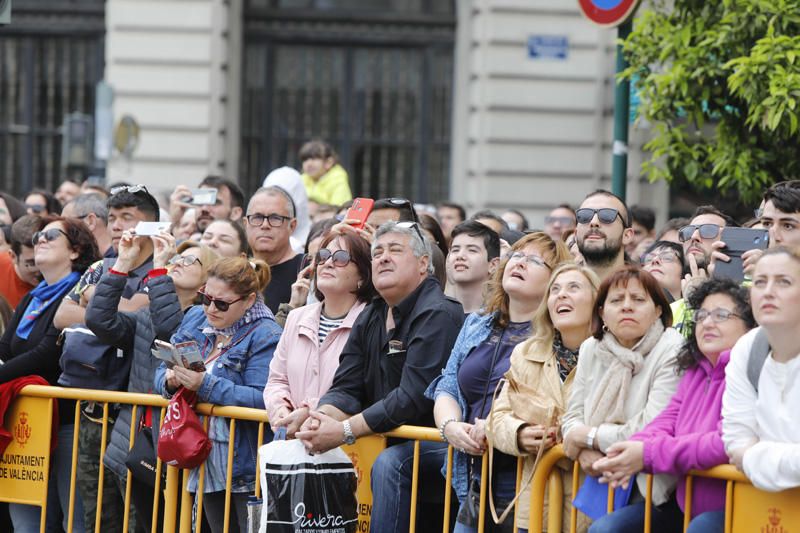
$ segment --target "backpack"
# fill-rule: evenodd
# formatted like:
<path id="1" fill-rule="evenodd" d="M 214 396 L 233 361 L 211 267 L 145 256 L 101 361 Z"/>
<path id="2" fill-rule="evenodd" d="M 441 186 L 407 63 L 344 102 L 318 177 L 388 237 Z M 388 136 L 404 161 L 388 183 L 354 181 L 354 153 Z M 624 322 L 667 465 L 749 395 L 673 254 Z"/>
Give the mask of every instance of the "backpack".
<path id="1" fill-rule="evenodd" d="M 764 329 L 760 328 L 756 334 L 751 349 L 747 366 L 747 372 L 748 380 L 758 394 L 758 383 L 762 369 L 771 349 Z"/>

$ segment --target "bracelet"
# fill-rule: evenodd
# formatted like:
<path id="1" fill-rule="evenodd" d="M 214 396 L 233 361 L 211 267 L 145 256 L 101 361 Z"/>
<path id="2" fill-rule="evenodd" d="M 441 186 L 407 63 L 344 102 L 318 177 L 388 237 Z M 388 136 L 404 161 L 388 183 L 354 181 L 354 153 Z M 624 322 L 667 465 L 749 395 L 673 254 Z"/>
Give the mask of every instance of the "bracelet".
<path id="1" fill-rule="evenodd" d="M 439 426 L 439 430 L 442 441 L 449 443 L 448 439 L 445 435 L 445 430 L 447 425 L 452 422 L 458 422 L 457 418 L 452 417 L 447 419 Z"/>

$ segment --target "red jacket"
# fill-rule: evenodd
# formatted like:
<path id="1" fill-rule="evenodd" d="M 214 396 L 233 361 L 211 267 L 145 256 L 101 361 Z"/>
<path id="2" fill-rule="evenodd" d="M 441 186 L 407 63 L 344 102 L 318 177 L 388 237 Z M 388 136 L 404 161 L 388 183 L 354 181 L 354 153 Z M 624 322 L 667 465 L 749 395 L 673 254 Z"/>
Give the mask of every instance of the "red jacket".
<path id="1" fill-rule="evenodd" d="M 8 408 L 15 399 L 23 387 L 30 385 L 50 385 L 47 381 L 39 376 L 32 375 L 16 378 L 6 383 L 0 384 L 0 455 L 1 457 L 8 445 L 12 441 L 13 436 L 5 427 L 5 415 Z M 53 405 L 53 428 L 58 427 L 58 404 L 54 400 Z M 53 431 L 51 439 L 51 451 L 55 448 L 57 441 L 57 431 Z"/>

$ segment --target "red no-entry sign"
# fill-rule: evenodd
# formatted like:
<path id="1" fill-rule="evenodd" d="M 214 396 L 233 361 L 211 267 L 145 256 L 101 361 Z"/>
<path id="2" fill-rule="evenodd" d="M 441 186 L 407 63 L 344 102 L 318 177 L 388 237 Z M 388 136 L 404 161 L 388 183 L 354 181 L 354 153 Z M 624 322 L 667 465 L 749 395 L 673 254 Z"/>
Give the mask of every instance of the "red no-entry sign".
<path id="1" fill-rule="evenodd" d="M 584 15 L 593 22 L 604 27 L 612 27 L 617 26 L 624 22 L 630 17 L 637 7 L 639 0 L 578 0 L 579 5 Z"/>

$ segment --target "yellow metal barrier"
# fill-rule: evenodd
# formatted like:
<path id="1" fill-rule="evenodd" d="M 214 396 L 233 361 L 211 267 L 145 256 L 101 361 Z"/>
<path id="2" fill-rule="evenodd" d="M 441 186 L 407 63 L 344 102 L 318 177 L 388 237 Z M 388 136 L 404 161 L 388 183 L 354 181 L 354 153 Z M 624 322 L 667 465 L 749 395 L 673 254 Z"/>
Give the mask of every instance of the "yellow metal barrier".
<path id="1" fill-rule="evenodd" d="M 743 475 L 731 466 L 723 465 L 703 472 L 691 472 L 686 481 L 685 519 L 684 528 L 688 527 L 695 476 L 724 480 L 726 485 L 725 532 L 781 531 L 782 524 L 800 524 L 800 489 L 775 493 L 766 493 L 755 489 Z M 14 415 L 6 421 L 17 424 L 12 431 L 18 435 L 17 440 L 34 449 L 35 439 L 25 440 L 25 436 L 37 433 L 20 426 L 23 417 L 26 423 L 50 427 L 52 423 L 49 417 L 54 399 L 89 400 L 103 405 L 103 436 L 100 453 L 102 458 L 111 427 L 108 422 L 109 403 L 132 405 L 130 440 L 131 448 L 136 435 L 135 421 L 139 419 L 140 409 L 150 407 L 160 408 L 167 405 L 167 400 L 155 395 L 37 386 L 27 386 L 20 395 L 27 401 L 39 399 L 38 413 L 43 417 L 34 421 L 25 418 L 16 402 L 8 411 Z M 556 470 L 556 464 L 565 457 L 562 447 L 558 445 L 544 453 L 534 474 L 531 486 L 528 532 L 541 533 L 544 528 L 544 501 L 548 497 L 547 531 L 561 531 L 563 500 L 563 483 L 561 473 Z M 165 466 L 158 460 L 153 502 L 152 531 L 189 533 L 192 529 L 191 518 L 194 496 L 188 492 L 188 472 L 167 466 L 166 484 L 162 489 L 160 472 Z M 367 462 L 357 456 L 358 447 L 346 447 L 361 478 L 369 475 L 372 459 L 384 445 L 386 436 L 415 441 L 411 488 L 410 531 L 415 533 L 420 480 L 419 453 L 421 441 L 441 442 L 439 432 L 432 428 L 403 426 L 382 436 L 373 436 L 378 448 L 365 455 Z M 267 420 L 266 410 L 198 404 L 196 411 L 205 416 L 204 423 L 208 429 L 209 416 L 229 418 L 230 441 L 228 449 L 224 525 L 226 532 L 231 524 L 230 509 L 235 437 L 238 425 L 245 421 L 258 423 L 258 441 L 263 442 Z M 48 479 L 49 453 L 45 454 L 40 476 L 35 471 L 18 477 L 35 479 L 37 492 L 29 498 L 24 491 L 5 497 L 2 489 L 11 487 L 11 481 L 4 478 L 4 466 L 0 465 L 0 500 L 43 506 L 41 532 L 45 529 L 46 502 L 46 488 Z M 75 516 L 74 507 L 76 496 L 76 467 L 78 460 L 78 431 L 82 422 L 80 410 L 77 404 L 74 415 L 75 426 L 70 481 L 69 533 L 76 520 L 83 520 L 83 516 Z M 449 447 L 447 454 L 447 473 L 445 487 L 442 532 L 450 531 L 452 495 L 453 448 Z M 107 475 L 101 467 L 98 482 L 96 530 L 102 531 L 103 478 Z M 129 475 L 124 484 L 124 507 L 123 526 L 126 531 L 130 522 L 131 483 Z M 196 498 L 197 512 L 195 531 L 201 532 L 204 475 L 202 469 Z M 478 532 L 482 533 L 487 511 L 487 492 L 485 483 L 481 488 Z M 645 533 L 649 533 L 652 520 L 650 506 L 653 477 L 647 476 Z M 577 493 L 580 477 L 579 464 L 573 464 L 572 495 Z M 359 488 L 359 504 L 372 499 L 368 484 Z M 569 532 L 577 531 L 578 511 L 572 507 L 569 523 Z M 521 457 L 517 470 L 517 487 L 521 483 L 523 460 Z M 483 460 L 482 479 L 488 479 L 486 468 L 488 461 Z M 157 523 L 163 495 L 163 523 Z M 613 491 L 609 491 L 608 509 L 613 509 Z M 367 513 L 360 530 L 369 526 Z M 260 488 L 256 482 L 255 495 L 261 497 Z M 257 463 L 255 467 L 256 481 L 260 478 Z M 49 431 L 45 440 L 49 447 Z M 366 443 L 368 438 L 358 440 Z M 163 410 L 160 419 L 163 423 Z"/>

